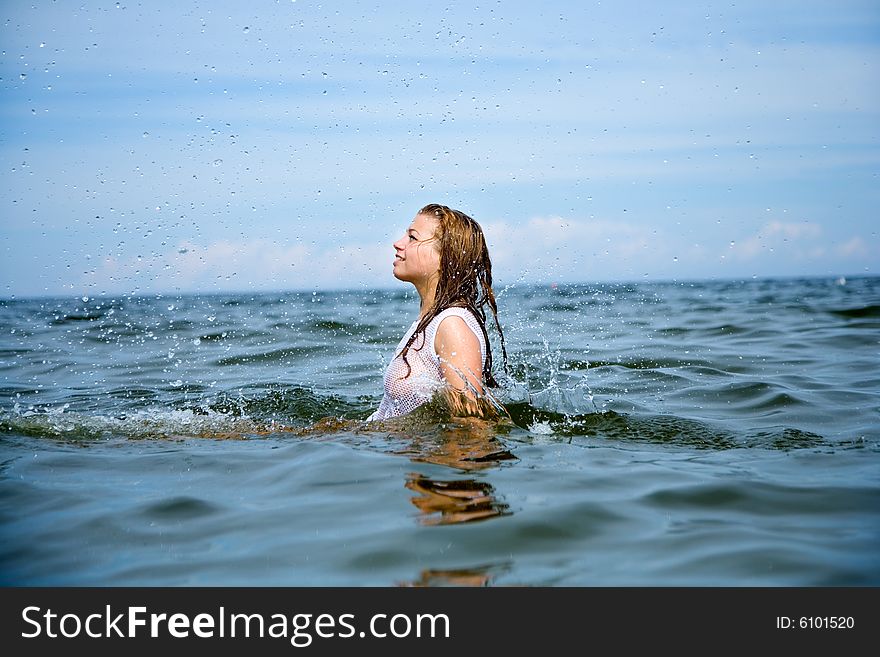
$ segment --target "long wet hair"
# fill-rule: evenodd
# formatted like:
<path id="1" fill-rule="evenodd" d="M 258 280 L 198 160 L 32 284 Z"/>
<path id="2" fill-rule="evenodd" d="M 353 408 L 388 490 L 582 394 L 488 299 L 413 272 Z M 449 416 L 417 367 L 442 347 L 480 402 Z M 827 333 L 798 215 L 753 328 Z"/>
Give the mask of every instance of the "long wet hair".
<path id="1" fill-rule="evenodd" d="M 408 368 L 407 377 L 411 372 L 411 367 L 406 359 L 407 353 L 419 334 L 423 334 L 429 323 L 441 312 L 450 307 L 462 307 L 468 309 L 477 319 L 485 340 L 486 356 L 482 371 L 484 385 L 496 388 L 498 384 L 492 373 L 492 354 L 487 332 L 485 305 L 491 310 L 500 339 L 505 373 L 508 369 L 507 352 L 503 333 L 498 318 L 496 301 L 492 286 L 492 266 L 482 229 L 476 221 L 464 213 L 439 204 L 428 204 L 416 214 L 435 218 L 438 222 L 433 239 L 437 241 L 436 247 L 439 253 L 439 276 L 434 302 L 419 323 L 402 350 L 401 355 Z"/>

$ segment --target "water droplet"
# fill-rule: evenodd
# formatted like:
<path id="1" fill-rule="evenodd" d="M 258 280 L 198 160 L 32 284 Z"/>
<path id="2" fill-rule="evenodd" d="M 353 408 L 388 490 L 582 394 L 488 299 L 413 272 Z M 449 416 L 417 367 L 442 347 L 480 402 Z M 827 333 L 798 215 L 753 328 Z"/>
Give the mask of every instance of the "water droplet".
<path id="1" fill-rule="evenodd" d="M 222 165 L 223 164 L 223 160 L 218 158 L 213 161 L 213 165 L 214 167 L 218 167 Z"/>
<path id="2" fill-rule="evenodd" d="M 21 80 L 25 80 L 27 78 L 27 74 L 25 73 L 21 73 L 19 77 L 20 77 Z"/>
<path id="3" fill-rule="evenodd" d="M 249 28 L 248 26 L 244 26 L 242 31 L 244 32 L 242 33 L 247 33 L 249 32 Z"/>

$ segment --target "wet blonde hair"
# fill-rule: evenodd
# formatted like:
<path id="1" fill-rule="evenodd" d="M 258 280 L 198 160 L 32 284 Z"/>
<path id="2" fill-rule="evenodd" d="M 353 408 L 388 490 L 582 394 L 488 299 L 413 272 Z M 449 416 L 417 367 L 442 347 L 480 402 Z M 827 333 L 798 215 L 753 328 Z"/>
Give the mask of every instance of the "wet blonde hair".
<path id="1" fill-rule="evenodd" d="M 483 334 L 486 346 L 486 358 L 482 372 L 484 384 L 490 387 L 498 387 L 492 372 L 492 355 L 486 328 L 485 305 L 491 310 L 500 339 L 505 372 L 508 367 L 505 339 L 498 318 L 496 301 L 492 286 L 492 266 L 482 229 L 476 221 L 464 213 L 439 204 L 428 204 L 416 214 L 437 219 L 437 225 L 432 241 L 439 254 L 439 277 L 433 305 L 424 316 L 402 350 L 401 355 L 408 368 L 407 377 L 411 372 L 411 368 L 405 357 L 417 337 L 440 312 L 450 307 L 466 307 L 477 319 Z"/>

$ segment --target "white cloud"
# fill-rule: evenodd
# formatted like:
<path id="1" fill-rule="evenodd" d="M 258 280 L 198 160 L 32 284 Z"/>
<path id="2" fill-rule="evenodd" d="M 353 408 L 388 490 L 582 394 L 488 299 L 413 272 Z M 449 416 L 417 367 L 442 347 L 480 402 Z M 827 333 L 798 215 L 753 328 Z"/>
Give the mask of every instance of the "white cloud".
<path id="1" fill-rule="evenodd" d="M 93 271 L 84 276 L 80 283 L 84 289 L 109 293 L 241 290 L 267 291 L 271 290 L 357 288 L 363 286 L 374 287 L 389 283 L 391 267 L 390 249 L 379 250 L 375 245 L 348 244 L 322 249 L 300 243 L 288 245 L 261 238 L 236 242 L 223 238 L 203 245 L 183 240 L 173 250 L 147 258 L 120 259 L 108 257 Z"/>
<path id="2" fill-rule="evenodd" d="M 521 224 L 505 221 L 485 222 L 484 227 L 497 279 L 532 280 L 560 279 L 570 281 L 601 280 L 624 278 L 640 278 L 650 271 L 665 270 L 668 263 L 672 261 L 669 245 L 657 229 L 628 223 L 594 219 L 586 220 L 557 217 L 535 217 Z"/>
<path id="3" fill-rule="evenodd" d="M 814 223 L 770 220 L 748 239 L 730 243 L 719 238 L 696 242 L 676 233 L 680 227 L 598 219 L 540 216 L 522 222 L 504 220 L 482 221 L 493 263 L 495 284 L 502 287 L 513 283 L 586 282 L 705 278 L 707 269 L 724 276 L 770 275 L 800 273 L 805 262 L 831 269 L 858 270 L 858 261 L 868 262 L 879 250 L 876 243 L 859 236 L 837 243 L 827 241 L 822 227 Z M 240 239 L 220 238 L 203 242 L 190 239 L 179 241 L 174 247 L 148 257 L 106 257 L 75 285 L 66 286 L 71 292 L 115 294 L 189 292 L 381 288 L 403 285 L 392 277 L 392 249 L 388 242 L 351 241 L 346 244 L 296 241 L 292 244 L 264 238 Z"/>
<path id="4" fill-rule="evenodd" d="M 813 258 L 818 258 L 824 255 L 823 246 L 814 244 L 822 235 L 822 228 L 817 224 L 809 222 L 784 222 L 777 220 L 772 220 L 762 226 L 757 233 L 744 240 L 731 244 L 729 251 L 731 256 L 740 260 L 751 260 L 780 252 Z"/>
<path id="5" fill-rule="evenodd" d="M 194 240 L 181 240 L 174 247 L 148 257 L 106 257 L 73 287 L 73 291 L 107 294 L 236 290 L 328 289 L 397 286 L 392 274 L 392 250 L 390 245 L 376 242 L 353 242 L 322 247 L 318 244 L 298 242 L 291 245 L 263 238 L 233 240 L 224 238 L 200 243 Z M 535 217 L 522 223 L 510 221 L 483 222 L 493 264 L 496 282 L 503 285 L 517 281 L 580 281 L 642 278 L 649 275 L 668 275 L 673 258 L 669 240 L 659 229 L 622 222 L 570 219 L 559 217 Z"/>
<path id="6" fill-rule="evenodd" d="M 871 249 L 869 245 L 863 238 L 856 236 L 843 243 L 836 246 L 834 252 L 839 256 L 843 257 L 866 258 L 869 256 Z M 875 245 L 874 250 L 877 250 Z"/>

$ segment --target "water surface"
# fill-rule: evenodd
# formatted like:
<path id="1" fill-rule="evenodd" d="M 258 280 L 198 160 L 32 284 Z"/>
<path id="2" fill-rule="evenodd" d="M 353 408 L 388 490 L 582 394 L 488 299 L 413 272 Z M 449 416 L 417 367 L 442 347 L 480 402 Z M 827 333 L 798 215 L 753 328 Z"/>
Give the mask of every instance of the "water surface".
<path id="1" fill-rule="evenodd" d="M 451 420 L 435 408 L 386 424 L 363 422 L 379 403 L 383 368 L 418 307 L 413 294 L 398 290 L 185 296 L 9 300 L 0 302 L 0 578 L 4 585 L 326 585 L 773 586 L 878 585 L 880 569 L 880 278 L 499 287 L 499 303 L 512 363 L 501 396 L 511 420 L 485 425 Z M 500 364 L 497 335 L 489 331 Z"/>

